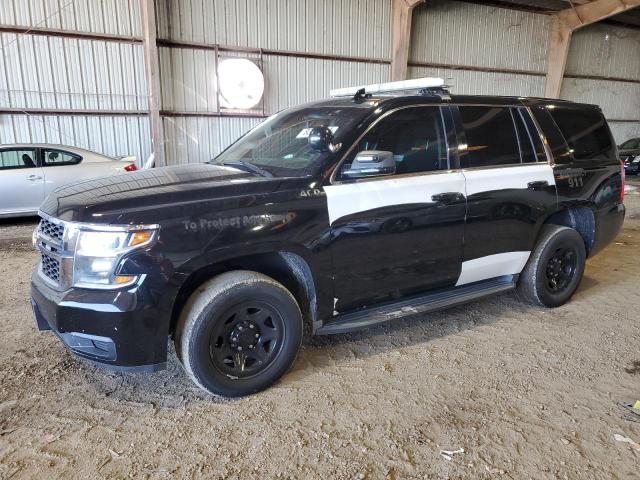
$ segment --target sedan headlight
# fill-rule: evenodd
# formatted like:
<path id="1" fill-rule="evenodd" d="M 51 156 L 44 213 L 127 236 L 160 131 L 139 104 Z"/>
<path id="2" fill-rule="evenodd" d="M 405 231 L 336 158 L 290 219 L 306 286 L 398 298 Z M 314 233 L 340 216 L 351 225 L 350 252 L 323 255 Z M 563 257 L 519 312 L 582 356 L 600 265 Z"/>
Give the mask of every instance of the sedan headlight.
<path id="1" fill-rule="evenodd" d="M 639 155 L 635 157 L 634 157 L 632 161 L 632 163 L 636 164 L 639 163 L 640 163 L 640 155 Z"/>
<path id="2" fill-rule="evenodd" d="M 79 229 L 77 236 L 73 273 L 73 286 L 84 288 L 117 288 L 131 285 L 137 280 L 137 276 L 129 275 L 120 275 L 118 269 L 124 257 L 134 251 L 146 247 L 155 241 L 157 234 L 157 227 L 138 227 L 134 229 L 106 230 L 102 231 L 93 229 L 89 230 Z"/>

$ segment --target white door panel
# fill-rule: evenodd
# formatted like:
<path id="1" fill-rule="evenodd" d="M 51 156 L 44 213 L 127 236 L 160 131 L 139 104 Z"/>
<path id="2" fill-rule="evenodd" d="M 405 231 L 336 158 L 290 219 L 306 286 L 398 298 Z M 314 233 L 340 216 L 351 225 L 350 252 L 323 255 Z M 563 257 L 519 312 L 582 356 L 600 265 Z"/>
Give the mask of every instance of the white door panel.
<path id="1" fill-rule="evenodd" d="M 339 184 L 324 187 L 327 196 L 330 224 L 343 217 L 353 214 L 395 205 L 436 203 L 431 197 L 438 194 L 454 192 L 463 193 L 465 188 L 465 179 L 463 173 L 446 173 L 428 174 L 405 177 L 391 177 L 387 179 L 376 179 L 371 181 Z"/>
<path id="2" fill-rule="evenodd" d="M 530 182 L 539 181 L 547 181 L 549 185 L 555 185 L 555 179 L 552 167 L 546 163 L 531 165 L 522 165 L 499 168 L 494 168 L 471 170 L 463 170 L 466 181 L 466 193 L 468 197 L 478 193 L 509 189 L 527 189 Z"/>
<path id="3" fill-rule="evenodd" d="M 37 211 L 44 198 L 44 184 L 42 168 L 36 167 L 34 168 L 20 168 L 4 170 L 0 170 L 0 215 L 12 213 L 28 213 Z"/>

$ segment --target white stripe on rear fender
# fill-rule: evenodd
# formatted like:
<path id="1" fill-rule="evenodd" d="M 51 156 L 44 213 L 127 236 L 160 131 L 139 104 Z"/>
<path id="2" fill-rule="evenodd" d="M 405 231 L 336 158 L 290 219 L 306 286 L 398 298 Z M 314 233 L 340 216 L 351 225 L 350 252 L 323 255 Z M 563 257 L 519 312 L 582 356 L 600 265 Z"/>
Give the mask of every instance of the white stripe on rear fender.
<path id="1" fill-rule="evenodd" d="M 509 189 L 526 189 L 529 182 L 538 181 L 546 181 L 551 185 L 555 185 L 555 179 L 552 167 L 546 163 L 517 166 L 501 168 L 494 168 L 471 170 L 463 170 L 466 181 L 466 195 L 469 196 L 482 192 Z"/>
<path id="2" fill-rule="evenodd" d="M 432 174 L 418 175 L 407 177 L 393 177 L 373 179 L 368 181 L 333 185 L 324 187 L 327 197 L 330 225 L 338 219 L 353 214 L 389 206 L 411 204 L 432 203 L 431 196 L 439 193 L 458 192 L 464 195 L 465 187 L 465 178 L 461 172 L 444 172 Z"/>
<path id="3" fill-rule="evenodd" d="M 526 264 L 531 252 L 529 251 L 517 251 L 491 255 L 467 261 L 462 262 L 462 266 L 461 273 L 455 286 L 457 286 L 506 275 L 519 274 Z"/>

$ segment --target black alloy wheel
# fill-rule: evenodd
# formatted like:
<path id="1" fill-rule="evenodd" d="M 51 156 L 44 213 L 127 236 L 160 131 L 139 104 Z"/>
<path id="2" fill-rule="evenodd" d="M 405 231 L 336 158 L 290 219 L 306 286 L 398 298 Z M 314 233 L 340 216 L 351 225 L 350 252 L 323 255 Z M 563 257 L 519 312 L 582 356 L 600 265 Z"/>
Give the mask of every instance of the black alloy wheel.
<path id="1" fill-rule="evenodd" d="M 575 248 L 571 247 L 563 247 L 557 248 L 546 264 L 546 287 L 550 293 L 555 294 L 561 293 L 571 282 L 575 275 L 577 268 L 577 261 L 578 255 Z"/>
<path id="2" fill-rule="evenodd" d="M 219 371 L 231 378 L 247 378 L 257 374 L 266 369 L 271 364 L 278 354 L 282 345 L 284 330 L 284 322 L 281 314 L 277 309 L 268 303 L 256 301 L 247 301 L 234 306 L 221 315 L 215 325 L 211 334 L 209 349 L 211 360 Z"/>
<path id="3" fill-rule="evenodd" d="M 519 276 L 517 292 L 520 298 L 526 302 L 552 308 L 565 304 L 572 296 L 580 284 L 584 271 L 587 252 L 584 239 L 576 230 L 565 226 L 545 224 L 541 229 L 535 246 L 524 269 Z"/>
<path id="4" fill-rule="evenodd" d="M 180 314 L 175 334 L 176 352 L 187 373 L 196 384 L 208 392 L 225 397 L 236 397 L 255 393 L 273 384 L 291 367 L 300 348 L 303 330 L 302 314 L 295 298 L 282 284 L 261 273 L 243 270 L 237 270 L 221 274 L 205 282 L 192 293 Z"/>

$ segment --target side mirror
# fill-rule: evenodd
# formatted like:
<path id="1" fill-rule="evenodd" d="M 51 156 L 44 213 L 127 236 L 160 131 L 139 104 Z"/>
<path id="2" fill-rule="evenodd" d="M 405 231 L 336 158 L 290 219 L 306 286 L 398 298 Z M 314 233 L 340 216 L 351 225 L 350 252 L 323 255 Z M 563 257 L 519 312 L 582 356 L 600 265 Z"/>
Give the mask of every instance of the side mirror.
<path id="1" fill-rule="evenodd" d="M 349 168 L 342 171 L 342 176 L 351 179 L 371 177 L 375 176 L 390 175 L 394 174 L 396 170 L 396 164 L 394 154 L 388 151 L 382 151 L 373 150 L 369 151 L 362 151 L 357 154 Z"/>
<path id="2" fill-rule="evenodd" d="M 324 126 L 319 126 L 311 129 L 309 133 L 308 140 L 309 145 L 313 150 L 321 152 L 325 152 L 329 150 L 333 139 L 333 133 L 328 127 Z"/>

